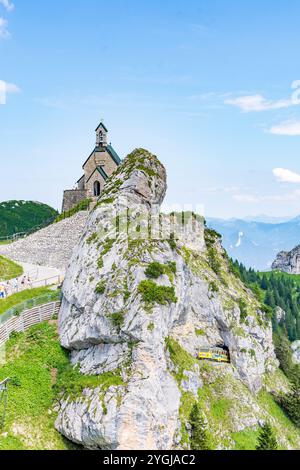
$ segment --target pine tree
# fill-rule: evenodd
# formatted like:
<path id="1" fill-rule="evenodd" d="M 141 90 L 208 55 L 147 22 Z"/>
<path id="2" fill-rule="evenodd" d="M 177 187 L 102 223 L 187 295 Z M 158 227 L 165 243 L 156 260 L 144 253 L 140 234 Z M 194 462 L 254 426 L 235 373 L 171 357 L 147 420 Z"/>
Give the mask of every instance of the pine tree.
<path id="1" fill-rule="evenodd" d="M 281 400 L 281 405 L 284 409 L 290 418 L 294 423 L 297 427 L 300 427 L 300 396 L 299 385 L 295 384 L 292 389 L 291 393 L 282 397 Z M 298 378 L 298 383 L 299 381 L 299 377 L 295 377 L 295 382 Z"/>
<path id="2" fill-rule="evenodd" d="M 210 450 L 208 435 L 207 436 L 206 425 L 203 416 L 197 404 L 194 404 L 191 412 L 189 421 L 191 426 L 191 450 Z"/>
<path id="3" fill-rule="evenodd" d="M 278 448 L 278 444 L 275 436 L 273 431 L 271 427 L 268 423 L 266 423 L 262 426 L 258 439 L 258 443 L 256 447 L 256 450 L 262 451 L 267 450 L 277 450 Z"/>

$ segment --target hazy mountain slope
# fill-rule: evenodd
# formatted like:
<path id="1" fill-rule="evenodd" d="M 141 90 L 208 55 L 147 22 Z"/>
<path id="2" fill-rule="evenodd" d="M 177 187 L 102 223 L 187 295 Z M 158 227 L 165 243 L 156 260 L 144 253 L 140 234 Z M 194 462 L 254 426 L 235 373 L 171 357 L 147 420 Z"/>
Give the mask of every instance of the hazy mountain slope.
<path id="1" fill-rule="evenodd" d="M 208 218 L 207 221 L 208 225 L 218 231 L 223 236 L 223 244 L 228 253 L 232 258 L 237 259 L 248 267 L 252 267 L 258 270 L 270 270 L 272 264 L 277 254 L 281 251 L 289 251 L 299 244 L 300 240 L 300 218 L 296 218 L 284 223 L 275 224 L 238 220 L 227 220 Z"/>
<path id="2" fill-rule="evenodd" d="M 43 224 L 50 219 L 58 215 L 57 211 L 45 204 L 31 201 L 8 201 L 0 203 L 0 237 L 5 237 L 16 233 L 29 231 L 38 226 Z"/>

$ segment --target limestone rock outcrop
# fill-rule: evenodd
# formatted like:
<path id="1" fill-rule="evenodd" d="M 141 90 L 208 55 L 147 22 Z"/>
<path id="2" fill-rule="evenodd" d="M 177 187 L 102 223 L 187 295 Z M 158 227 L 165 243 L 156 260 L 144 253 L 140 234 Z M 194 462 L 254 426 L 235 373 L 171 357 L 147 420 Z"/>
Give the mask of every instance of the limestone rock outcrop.
<path id="1" fill-rule="evenodd" d="M 166 171 L 156 157 L 140 148 L 128 156 L 108 183 L 104 193 L 89 218 L 80 241 L 73 254 L 63 287 L 63 299 L 59 319 L 59 329 L 62 346 L 70 351 L 71 362 L 79 373 L 95 379 L 77 395 L 63 394 L 55 427 L 69 439 L 91 449 L 171 449 L 188 447 L 188 418 L 185 414 L 185 399 L 197 402 L 198 391 L 204 386 L 205 370 L 196 355 L 203 348 L 224 347 L 230 351 L 231 364 L 219 365 L 221 371 L 228 370 L 233 377 L 254 394 L 260 390 L 265 374 L 275 370 L 277 366 L 272 339 L 271 325 L 254 296 L 230 270 L 230 264 L 216 233 L 205 228 L 204 219 L 194 214 L 173 214 L 169 217 L 158 213 L 166 192 Z"/>
<path id="2" fill-rule="evenodd" d="M 71 258 L 74 247 L 76 246 L 83 231 L 88 216 L 88 212 L 82 211 L 69 218 L 53 224 L 25 238 L 8 245 L 0 245 L 0 254 L 15 261 L 56 268 L 64 272 Z"/>
<path id="3" fill-rule="evenodd" d="M 296 275 L 300 274 L 300 245 L 295 248 L 289 252 L 285 251 L 280 252 L 277 256 L 275 260 L 272 265 L 272 270 L 285 272 L 291 274 L 296 274 Z"/>

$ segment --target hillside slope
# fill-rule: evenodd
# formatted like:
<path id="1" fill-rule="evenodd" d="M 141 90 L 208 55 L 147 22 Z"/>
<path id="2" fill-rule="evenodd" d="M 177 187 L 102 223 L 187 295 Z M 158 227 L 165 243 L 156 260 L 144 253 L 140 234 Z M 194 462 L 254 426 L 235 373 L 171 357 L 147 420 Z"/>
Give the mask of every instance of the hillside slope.
<path id="1" fill-rule="evenodd" d="M 0 282 L 9 280 L 21 276 L 23 273 L 23 268 L 17 264 L 12 261 L 1 256 L 0 257 Z"/>
<path id="2" fill-rule="evenodd" d="M 6 346 L 6 362 L 3 366 L 0 361 L 0 382 L 10 376 L 8 404 L 4 430 L 0 435 L 0 450 L 63 450 L 71 448 L 70 444 L 63 439 L 55 430 L 54 425 L 56 414 L 54 409 L 55 405 L 56 391 L 55 387 L 59 376 L 59 372 L 68 366 L 68 359 L 66 354 L 59 345 L 57 331 L 57 326 L 54 321 L 35 326 L 26 332 L 13 335 Z M 2 417 L 3 407 L 1 402 L 0 411 Z"/>
<path id="3" fill-rule="evenodd" d="M 34 228 L 44 224 L 44 223 L 58 215 L 57 211 L 45 204 L 31 201 L 8 201 L 0 203 L 0 238 L 12 235 L 22 232 L 28 232 Z"/>
<path id="4" fill-rule="evenodd" d="M 192 447 L 191 412 L 195 405 L 209 424 L 212 448 L 252 448 L 260 421 L 269 420 L 276 430 L 281 447 L 300 448 L 300 434 L 279 409 L 269 392 L 287 388 L 287 383 L 278 372 L 272 339 L 271 323 L 257 299 L 230 270 L 230 264 L 215 232 L 205 229 L 203 219 L 187 213 L 184 226 L 176 213 L 169 218 L 160 216 L 160 232 L 150 239 L 146 237 L 155 227 L 147 222 L 151 213 L 157 215 L 166 191 L 166 171 L 157 159 L 141 148 L 129 155 L 109 182 L 106 190 L 88 221 L 81 239 L 73 255 L 63 288 L 63 302 L 59 319 L 61 345 L 70 351 L 71 362 L 82 377 L 94 376 L 94 382 L 72 394 L 67 389 L 62 392 L 56 428 L 67 438 L 88 448 L 113 449 L 179 449 Z M 199 350 L 218 347 L 229 348 L 231 363 L 222 365 L 197 361 Z M 128 240 L 127 230 L 122 230 L 129 220 L 134 223 Z M 107 386 L 107 373 L 111 378 Z"/>
<path id="5" fill-rule="evenodd" d="M 88 214 L 88 212 L 84 211 L 78 213 L 71 217 L 56 223 L 52 224 L 41 230 L 30 235 L 24 239 L 22 239 L 8 245 L 0 245 L 0 254 L 15 261 L 23 262 L 32 264 L 52 267 L 64 271 L 70 260 L 74 247 L 82 234 Z"/>

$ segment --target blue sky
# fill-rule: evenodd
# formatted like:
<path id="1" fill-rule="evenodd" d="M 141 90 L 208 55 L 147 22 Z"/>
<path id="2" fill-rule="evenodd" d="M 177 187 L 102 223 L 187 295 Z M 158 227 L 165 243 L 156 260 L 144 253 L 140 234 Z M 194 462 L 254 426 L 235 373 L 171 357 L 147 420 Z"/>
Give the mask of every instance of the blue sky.
<path id="1" fill-rule="evenodd" d="M 0 0 L 0 80 L 6 83 L 7 91 L 6 105 L 0 105 L 0 139 L 1 175 L 0 200 L 17 199 L 39 200 L 60 208 L 63 189 L 70 188 L 81 175 L 81 166 L 94 146 L 94 129 L 102 117 L 109 130 L 112 143 L 122 158 L 135 147 L 144 147 L 157 154 L 168 170 L 168 204 L 204 205 L 206 215 L 221 217 L 238 217 L 261 214 L 294 216 L 300 213 L 300 111 L 299 28 L 300 4 L 298 0 L 283 1 L 255 0 L 188 0 L 140 1 L 64 0 Z"/>

